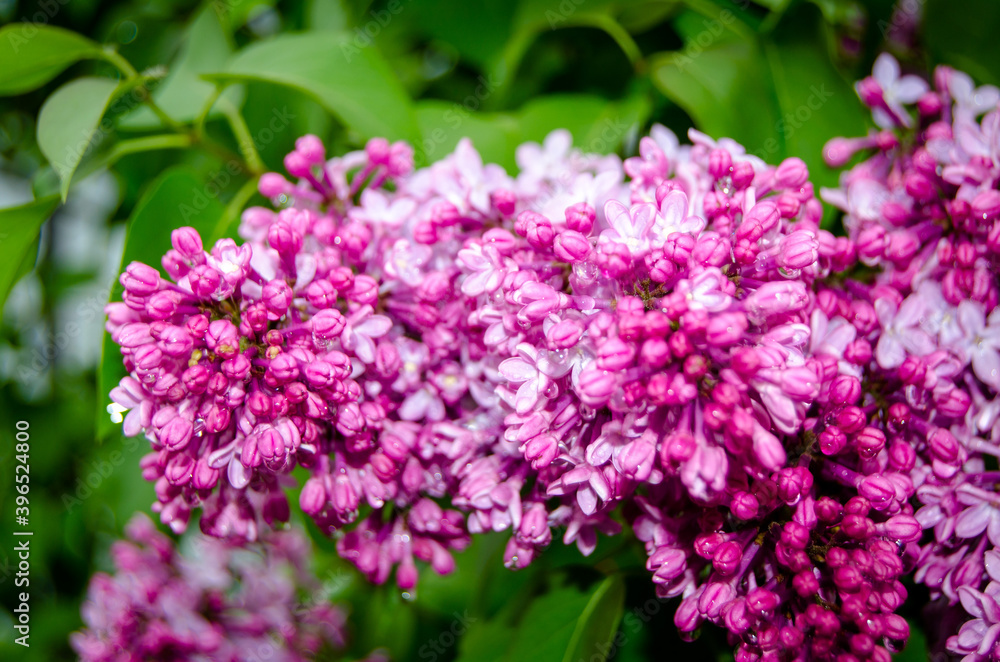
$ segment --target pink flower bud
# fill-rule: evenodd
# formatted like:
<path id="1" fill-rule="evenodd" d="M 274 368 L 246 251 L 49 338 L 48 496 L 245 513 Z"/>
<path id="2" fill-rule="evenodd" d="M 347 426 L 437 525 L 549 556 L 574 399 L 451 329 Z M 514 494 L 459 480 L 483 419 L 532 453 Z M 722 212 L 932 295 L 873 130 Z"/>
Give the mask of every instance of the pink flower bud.
<path id="1" fill-rule="evenodd" d="M 236 327 L 228 320 L 218 320 L 211 322 L 206 333 L 205 338 L 208 348 L 214 351 L 219 355 L 225 358 L 230 358 L 239 352 L 239 339 Z"/>
<path id="2" fill-rule="evenodd" d="M 872 261 L 877 259 L 882 256 L 887 244 L 886 233 L 885 229 L 879 225 L 873 225 L 867 227 L 860 232 L 855 243 L 856 245 L 859 257 L 863 260 Z"/>
<path id="3" fill-rule="evenodd" d="M 313 476 L 306 481 L 300 493 L 300 497 L 299 501 L 301 510 L 311 516 L 315 517 L 319 515 L 326 505 L 327 501 L 326 491 L 323 484 L 323 480 L 317 476 Z"/>
<path id="4" fill-rule="evenodd" d="M 527 459 L 535 470 L 540 470 L 550 465 L 559 452 L 558 443 L 552 435 L 545 434 L 534 437 L 523 444 L 521 449 Z"/>
<path id="5" fill-rule="evenodd" d="M 716 347 L 730 347 L 741 340 L 748 327 L 748 322 L 745 315 L 739 312 L 732 313 L 723 313 L 713 316 L 709 321 L 705 331 L 705 338 L 708 343 Z"/>
<path id="6" fill-rule="evenodd" d="M 311 326 L 314 338 L 321 341 L 328 341 L 340 336 L 344 329 L 346 324 L 346 320 L 342 314 L 337 310 L 333 309 L 326 309 L 318 312 L 310 321 Z"/>
<path id="7" fill-rule="evenodd" d="M 732 576 L 738 568 L 742 557 L 742 550 L 738 543 L 730 541 L 722 544 L 716 549 L 712 559 L 713 567 L 721 576 L 726 577 Z"/>
<path id="8" fill-rule="evenodd" d="M 581 400 L 590 407 L 597 407 L 605 405 L 617 386 L 616 380 L 613 374 L 594 365 L 583 370 L 579 377 L 579 387 Z"/>
<path id="9" fill-rule="evenodd" d="M 879 533 L 891 539 L 900 541 L 905 543 L 916 542 L 921 538 L 922 532 L 922 528 L 918 520 L 912 516 L 906 515 L 895 515 L 883 524 L 877 525 L 877 529 Z"/>
<path id="10" fill-rule="evenodd" d="M 610 338 L 603 343 L 599 348 L 597 354 L 597 366 L 603 370 L 621 370 L 631 365 L 635 356 L 635 348 L 633 344 L 623 341 L 619 338 Z"/>
<path id="11" fill-rule="evenodd" d="M 139 262 L 131 262 L 123 273 L 118 280 L 129 294 L 139 297 L 146 297 L 158 290 L 160 282 L 160 275 L 159 271 L 149 266 Z"/>
<path id="12" fill-rule="evenodd" d="M 565 349 L 575 346 L 583 334 L 583 328 L 579 321 L 573 320 L 564 320 L 549 328 L 546 335 L 549 341 L 558 349 Z"/>
<path id="13" fill-rule="evenodd" d="M 705 232 L 699 237 L 691 254 L 692 258 L 701 265 L 719 267 L 729 262 L 731 254 L 731 244 L 727 239 L 714 232 Z"/>
<path id="14" fill-rule="evenodd" d="M 295 151 L 301 155 L 306 161 L 312 164 L 317 164 L 322 163 L 325 159 L 325 148 L 321 139 L 314 135 L 307 134 L 298 138 L 295 143 Z"/>
<path id="15" fill-rule="evenodd" d="M 169 449 L 175 451 L 181 450 L 187 445 L 191 438 L 193 433 L 193 425 L 190 421 L 180 416 L 176 416 L 159 429 L 158 436 L 159 442 Z"/>
<path id="16" fill-rule="evenodd" d="M 773 281 L 765 283 L 751 294 L 745 301 L 747 310 L 758 317 L 765 318 L 775 315 L 792 313 L 805 308 L 809 302 L 809 294 L 803 282 L 797 281 Z"/>
<path id="17" fill-rule="evenodd" d="M 860 456 L 866 459 L 873 459 L 885 446 L 886 438 L 882 431 L 873 427 L 866 427 L 856 435 L 855 441 Z"/>
<path id="18" fill-rule="evenodd" d="M 516 248 L 518 243 L 515 237 L 507 230 L 500 228 L 492 228 L 483 233 L 483 243 L 494 247 L 502 256 L 510 253 Z"/>
<path id="19" fill-rule="evenodd" d="M 565 216 L 567 227 L 571 230 L 587 235 L 591 232 L 596 218 L 596 211 L 592 206 L 585 202 L 580 202 L 567 207 L 565 211 Z"/>
<path id="20" fill-rule="evenodd" d="M 884 510 L 892 504 L 896 496 L 895 486 L 886 477 L 877 474 L 868 476 L 862 479 L 858 487 L 859 494 L 869 500 L 875 510 L 880 511 Z"/>
<path id="21" fill-rule="evenodd" d="M 752 164 L 746 161 L 733 163 L 732 170 L 732 180 L 734 187 L 738 190 L 743 190 L 750 186 L 753 181 L 755 174 Z"/>
<path id="22" fill-rule="evenodd" d="M 563 261 L 570 263 L 580 262 L 586 259 L 592 249 L 589 240 L 582 233 L 571 230 L 567 230 L 562 232 L 555 238 L 553 247 L 556 257 Z"/>
<path id="23" fill-rule="evenodd" d="M 748 492 L 744 491 L 739 491 L 733 495 L 730 504 L 730 509 L 735 517 L 744 520 L 754 519 L 758 515 L 759 504 L 757 498 Z"/>
<path id="24" fill-rule="evenodd" d="M 783 238 L 781 244 L 781 251 L 776 259 L 780 267 L 787 269 L 803 269 L 815 263 L 819 256 L 819 243 L 812 232 L 799 230 Z"/>
<path id="25" fill-rule="evenodd" d="M 670 353 L 668 343 L 661 338 L 650 338 L 643 342 L 641 346 L 639 359 L 642 364 L 647 365 L 655 369 L 660 368 L 665 365 L 670 358 Z"/>
<path id="26" fill-rule="evenodd" d="M 171 243 L 175 250 L 189 260 L 204 260 L 204 253 L 202 241 L 200 235 L 194 228 L 188 227 L 182 227 L 172 231 L 171 236 Z"/>
<path id="27" fill-rule="evenodd" d="M 649 478 L 656 453 L 654 445 L 645 440 L 640 438 L 623 447 L 617 459 L 617 464 L 624 475 L 638 482 L 644 482 Z"/>
<path id="28" fill-rule="evenodd" d="M 276 173 L 266 173 L 262 175 L 258 184 L 258 189 L 261 195 L 267 198 L 275 198 L 285 193 L 291 192 L 294 188 L 284 177 Z"/>
<path id="29" fill-rule="evenodd" d="M 289 224 L 284 222 L 279 221 L 271 225 L 268 232 L 268 244 L 281 255 L 293 255 L 301 250 L 303 241 L 302 235 Z"/>
<path id="30" fill-rule="evenodd" d="M 797 189 L 807 182 L 809 174 L 807 166 L 802 160 L 796 157 L 791 157 L 786 159 L 782 162 L 774 173 L 776 185 L 780 188 Z"/>

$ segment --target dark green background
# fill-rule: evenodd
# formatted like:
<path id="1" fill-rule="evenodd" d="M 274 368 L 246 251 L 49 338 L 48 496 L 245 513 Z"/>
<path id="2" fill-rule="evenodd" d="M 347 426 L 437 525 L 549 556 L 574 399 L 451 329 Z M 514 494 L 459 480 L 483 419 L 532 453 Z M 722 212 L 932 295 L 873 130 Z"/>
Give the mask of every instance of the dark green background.
<path id="1" fill-rule="evenodd" d="M 1000 5 L 994 0 L 909 0 L 901 6 L 925 14 L 924 26 L 911 38 L 886 42 L 893 6 L 889 1 L 680 0 L 664 2 L 589 0 L 395 0 L 391 3 L 342 0 L 252 0 L 42 3 L 0 0 L 0 22 L 35 21 L 70 29 L 116 48 L 137 70 L 151 74 L 156 97 L 181 123 L 194 120 L 190 104 L 212 89 L 198 75 L 223 71 L 232 85 L 223 98 L 242 114 L 267 169 L 277 169 L 298 135 L 320 134 L 336 153 L 356 147 L 376 132 L 412 138 L 422 162 L 443 157 L 463 134 L 472 136 L 485 157 L 513 170 L 515 145 L 567 126 L 581 148 L 630 154 L 653 122 L 662 122 L 682 137 L 689 127 L 735 138 L 773 164 L 792 154 L 808 162 L 816 185 L 835 186 L 838 174 L 821 165 L 820 150 L 829 137 L 862 134 L 871 123 L 851 88 L 882 49 L 891 49 L 910 71 L 925 72 L 941 61 L 966 69 L 981 82 L 1000 82 Z M 6 300 L 10 281 L 27 273 L 4 306 L 0 332 L 0 659 L 69 660 L 67 634 L 80 627 L 79 606 L 91 573 L 109 569 L 108 548 L 133 511 L 148 510 L 154 494 L 135 466 L 147 447 L 144 439 L 125 440 L 104 414 L 108 387 L 118 379 L 115 354 L 101 364 L 99 322 L 128 232 L 127 257 L 157 264 L 173 227 L 193 223 L 210 236 L 230 235 L 238 207 L 255 199 L 245 163 L 222 175 L 239 141 L 221 113 L 209 115 L 204 132 L 219 149 L 173 149 L 122 155 L 114 151 L 163 131 L 147 108 L 119 103 L 105 118 L 107 133 L 84 158 L 68 201 L 34 238 L 47 210 L 0 214 L 0 295 Z M 603 541 L 592 560 L 556 542 L 533 568 L 514 574 L 501 567 L 505 535 L 485 536 L 459 558 L 459 571 L 444 579 L 425 571 L 415 600 L 405 600 L 393 586 L 370 587 L 332 553 L 332 543 L 317 538 L 316 571 L 326 587 L 323 596 L 351 605 L 353 642 L 348 658 L 385 645 L 397 660 L 555 660 L 602 651 L 597 641 L 613 639 L 612 660 L 731 658 L 722 635 L 707 630 L 695 644 L 680 644 L 672 626 L 672 604 L 656 602 L 641 550 L 629 536 Z M 42 103 L 61 85 L 81 76 L 118 76 L 106 62 L 77 62 L 42 87 L 0 99 L 0 209 L 32 193 L 39 198 L 58 192 L 59 181 L 37 145 L 36 122 Z M 13 435 L 17 419 L 31 424 L 32 631 L 30 652 L 13 646 Z M 324 64 L 347 56 L 371 62 L 370 79 L 346 80 Z M 292 41 L 277 65 L 240 49 L 284 35 Z M 177 206 L 216 189 L 194 218 L 181 219 Z M 829 97 L 802 122 L 803 108 L 817 89 Z M 921 659 L 924 639 L 919 632 L 902 658 Z M 446 633 L 460 620 L 465 633 L 456 644 Z M 0 48 L 0 79 L 12 56 Z M 395 100 L 392 108 L 375 103 L 382 93 Z M 311 42 L 286 35 L 312 32 Z M 916 605 L 906 613 L 917 624 Z"/>

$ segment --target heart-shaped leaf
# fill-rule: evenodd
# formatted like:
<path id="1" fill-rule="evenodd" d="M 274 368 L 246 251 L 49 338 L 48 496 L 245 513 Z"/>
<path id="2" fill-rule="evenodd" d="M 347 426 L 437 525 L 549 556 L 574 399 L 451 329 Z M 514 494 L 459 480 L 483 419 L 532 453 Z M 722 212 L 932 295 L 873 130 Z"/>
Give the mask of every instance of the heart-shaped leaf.
<path id="1" fill-rule="evenodd" d="M 84 77 L 72 81 L 61 87 L 48 98 L 40 110 L 37 128 L 37 138 L 40 149 L 49 161 L 59 178 L 61 196 L 65 200 L 74 172 L 84 157 L 106 133 L 101 128 L 101 119 L 121 86 L 110 78 Z"/>
<path id="2" fill-rule="evenodd" d="M 30 259 L 28 255 L 31 248 L 37 247 L 36 240 L 42 225 L 51 215 L 59 203 L 58 197 L 53 195 L 13 208 L 0 209 L 0 314 L 11 289 L 19 277 L 23 275 L 22 265 Z"/>
<path id="3" fill-rule="evenodd" d="M 350 34 L 338 32 L 320 32 L 307 34 L 285 35 L 251 46 L 236 54 L 223 71 L 205 75 L 210 79 L 227 82 L 257 80 L 293 87 L 311 96 L 364 138 L 382 136 L 392 139 L 414 140 L 417 135 L 415 114 L 407 94 L 394 74 L 374 47 L 358 47 Z"/>
<path id="4" fill-rule="evenodd" d="M 15 95 L 31 91 L 45 84 L 74 63 L 82 59 L 100 56 L 100 45 L 78 34 L 59 28 L 29 23 L 13 23 L 0 29 L 0 95 Z"/>

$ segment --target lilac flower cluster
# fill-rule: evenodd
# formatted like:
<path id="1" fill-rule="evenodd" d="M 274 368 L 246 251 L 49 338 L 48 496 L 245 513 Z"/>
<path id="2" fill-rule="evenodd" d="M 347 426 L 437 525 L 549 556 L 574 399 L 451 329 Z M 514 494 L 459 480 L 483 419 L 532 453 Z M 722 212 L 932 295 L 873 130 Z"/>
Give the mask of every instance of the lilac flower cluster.
<path id="1" fill-rule="evenodd" d="M 484 163 L 466 139 L 445 160 L 414 170 L 410 147 L 372 139 L 363 150 L 328 160 L 319 139 L 302 137 L 284 163 L 293 180 L 265 174 L 259 188 L 276 208 L 250 208 L 241 219 L 242 246 L 226 238 L 206 252 L 196 231 L 179 228 L 160 271 L 134 262 L 122 276 L 123 302 L 109 305 L 109 328 L 130 373 L 112 393 L 111 416 L 123 417 L 126 435 L 144 432 L 154 449 L 142 462 L 145 477 L 156 482 L 160 518 L 179 533 L 199 506 L 204 533 L 249 541 L 290 514 L 285 494 L 297 465 L 308 470 L 298 503 L 372 581 L 415 586 L 418 559 L 445 574 L 473 533 L 510 531 L 505 561 L 512 569 L 527 566 L 557 533 L 589 555 L 598 538 L 629 525 L 644 546 L 658 595 L 682 598 L 674 622 L 688 636 L 707 621 L 726 628 L 740 660 L 885 660 L 908 639 L 908 624 L 896 612 L 907 596 L 901 578 L 916 567 L 916 579 L 976 616 L 948 646 L 977 660 L 990 659 L 999 614 L 992 547 L 1000 533 L 995 481 L 982 458 L 1000 454 L 993 431 L 1000 378 L 1000 316 L 993 267 L 1000 240 L 997 90 L 978 88 L 957 71 L 939 71 L 934 91 L 884 57 L 857 90 L 883 129 L 865 138 L 832 140 L 824 155 L 839 166 L 863 149 L 875 151 L 824 198 L 845 210 L 846 238 L 819 228 L 822 211 L 801 159 L 768 166 L 733 141 L 690 132 L 690 146 L 659 125 L 640 142 L 639 155 L 628 159 L 579 153 L 565 131 L 517 149 L 518 176 Z"/>
<path id="2" fill-rule="evenodd" d="M 916 520 L 933 534 L 906 548 L 906 564 L 913 567 L 915 580 L 930 587 L 934 617 L 943 622 L 961 621 L 962 608 L 969 615 L 957 634 L 939 643 L 968 662 L 1000 660 L 1000 501 L 996 492 L 1000 401 L 1000 325 L 996 272 L 1000 249 L 1000 91 L 991 86 L 975 87 L 968 75 L 942 66 L 935 72 L 932 86 L 915 76 L 901 76 L 898 64 L 885 54 L 876 63 L 873 76 L 860 82 L 856 88 L 882 130 L 864 138 L 834 140 L 825 147 L 828 161 L 840 165 L 862 150 L 868 157 L 843 174 L 840 188 L 822 192 L 826 200 L 845 210 L 844 224 L 862 262 L 878 271 L 869 283 L 849 282 L 839 295 L 820 293 L 819 305 L 829 315 L 841 315 L 861 305 L 866 310 L 873 360 L 863 376 L 869 391 L 861 404 L 864 423 L 886 443 L 886 458 L 863 456 L 846 464 L 839 457 L 853 454 L 842 424 L 832 437 L 829 415 L 823 432 L 838 451 L 837 463 L 846 466 L 835 479 L 848 486 L 854 480 L 871 508 L 886 511 L 914 502 Z"/>
<path id="3" fill-rule="evenodd" d="M 159 532 L 145 515 L 136 515 L 125 529 L 129 540 L 115 541 L 110 552 L 116 569 L 114 576 L 98 572 L 92 579 L 82 611 L 85 629 L 72 635 L 70 644 L 85 662 L 106 662 L 142 659 L 236 661 L 259 659 L 289 662 L 312 659 L 319 651 L 343 647 L 346 613 L 325 602 L 301 604 L 302 592 L 315 589 L 315 580 L 307 573 L 308 541 L 293 531 L 268 534 L 263 545 L 243 549 L 213 538 L 194 535 L 187 540 L 192 546 L 186 554 L 178 551 L 171 540 Z"/>

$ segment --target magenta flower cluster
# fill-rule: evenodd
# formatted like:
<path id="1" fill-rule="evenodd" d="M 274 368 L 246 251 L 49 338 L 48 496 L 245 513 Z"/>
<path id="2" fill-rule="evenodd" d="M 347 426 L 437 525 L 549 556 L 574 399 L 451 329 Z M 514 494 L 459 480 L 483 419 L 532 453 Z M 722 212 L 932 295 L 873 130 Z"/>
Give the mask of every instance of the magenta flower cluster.
<path id="1" fill-rule="evenodd" d="M 344 644 L 345 612 L 324 601 L 301 602 L 302 592 L 316 590 L 317 581 L 308 574 L 309 541 L 293 531 L 269 533 L 259 545 L 243 548 L 205 536 L 191 536 L 185 541 L 191 548 L 181 553 L 170 539 L 158 531 L 147 516 L 139 514 L 125 527 L 128 540 L 116 541 L 110 549 L 116 574 L 95 574 L 82 610 L 85 629 L 71 636 L 71 644 L 82 661 L 97 662 L 141 660 L 234 662 L 250 660 L 305 661 L 326 650 L 340 649 Z"/>
<path id="2" fill-rule="evenodd" d="M 883 129 L 865 138 L 833 140 L 824 155 L 841 166 L 860 150 L 873 153 L 823 197 L 845 210 L 846 238 L 819 228 L 823 210 L 801 159 L 767 165 L 734 142 L 690 131 L 690 146 L 659 125 L 639 143 L 639 155 L 625 160 L 578 152 L 565 131 L 519 147 L 517 177 L 483 161 L 466 139 L 444 160 L 415 171 L 409 146 L 372 139 L 363 150 L 330 160 L 316 137 L 302 137 L 284 163 L 291 178 L 265 174 L 259 188 L 276 208 L 250 208 L 241 219 L 242 246 L 226 238 L 207 251 L 195 230 L 177 229 L 162 269 L 134 263 L 123 273 L 124 302 L 109 305 L 109 328 L 131 373 L 112 393 L 111 412 L 130 434 L 146 433 L 154 449 L 142 462 L 145 478 L 155 481 L 161 519 L 179 533 L 199 507 L 201 529 L 210 536 L 255 540 L 266 526 L 287 520 L 292 468 L 307 469 L 298 504 L 327 533 L 338 531 L 338 551 L 376 583 L 393 578 L 405 590 L 417 584 L 417 559 L 446 574 L 472 533 L 510 531 L 505 561 L 512 569 L 527 566 L 556 534 L 589 555 L 600 533 L 615 535 L 626 524 L 645 546 L 658 595 L 681 598 L 674 622 L 688 636 L 707 621 L 727 629 L 739 660 L 889 660 L 910 634 L 897 610 L 907 597 L 901 578 L 908 573 L 973 616 L 947 645 L 972 661 L 992 659 L 1000 623 L 996 578 L 1000 527 L 995 471 L 987 471 L 984 456 L 1000 454 L 993 431 L 1000 408 L 1000 326 L 994 270 L 1000 243 L 1000 115 L 994 88 L 975 88 L 963 73 L 939 70 L 933 90 L 884 55 L 857 91 Z"/>
<path id="3" fill-rule="evenodd" d="M 824 151 L 828 161 L 839 166 L 861 150 L 868 157 L 843 175 L 839 189 L 823 192 L 823 198 L 845 211 L 844 224 L 862 264 L 876 269 L 874 280 L 847 283 L 843 293 L 819 293 L 818 304 L 830 317 L 863 306 L 875 332 L 870 337 L 873 359 L 862 375 L 872 394 L 861 404 L 866 424 L 884 438 L 887 451 L 855 466 L 837 469 L 840 483 L 858 482 L 858 490 L 874 509 L 912 504 L 921 527 L 929 531 L 920 543 L 907 546 L 904 561 L 916 580 L 931 589 L 933 620 L 946 624 L 939 643 L 968 662 L 1000 660 L 1000 504 L 996 458 L 1000 455 L 1000 321 L 996 271 L 1000 253 L 1000 91 L 990 85 L 976 88 L 968 75 L 943 66 L 936 70 L 932 86 L 913 75 L 902 76 L 898 64 L 885 54 L 876 61 L 873 76 L 858 83 L 857 91 L 882 129 L 864 138 L 831 140 Z M 840 447 L 844 425 L 833 443 Z M 946 628 L 961 624 L 957 633 Z"/>

